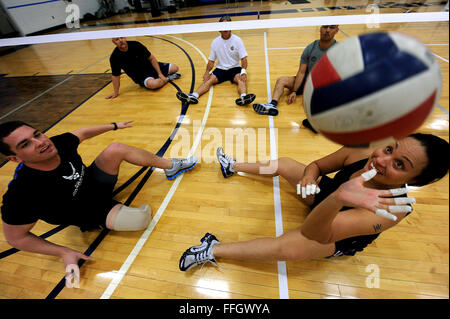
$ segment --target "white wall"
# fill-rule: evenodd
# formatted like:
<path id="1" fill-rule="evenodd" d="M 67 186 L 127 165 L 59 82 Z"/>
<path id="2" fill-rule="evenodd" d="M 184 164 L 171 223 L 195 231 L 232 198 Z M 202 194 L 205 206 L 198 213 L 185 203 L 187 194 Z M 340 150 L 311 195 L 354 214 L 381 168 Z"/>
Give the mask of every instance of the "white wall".
<path id="1" fill-rule="evenodd" d="M 69 14 L 65 11 L 67 6 L 70 2 L 62 0 L 0 0 L 1 3 L 18 30 L 22 35 L 26 35 L 53 27 L 63 25 L 66 23 L 66 19 Z M 78 5 L 80 10 L 80 19 L 87 13 L 95 14 L 95 13 L 99 8 L 99 0 L 72 0 L 72 3 Z M 122 0 L 116 0 L 118 3 L 122 2 Z"/>

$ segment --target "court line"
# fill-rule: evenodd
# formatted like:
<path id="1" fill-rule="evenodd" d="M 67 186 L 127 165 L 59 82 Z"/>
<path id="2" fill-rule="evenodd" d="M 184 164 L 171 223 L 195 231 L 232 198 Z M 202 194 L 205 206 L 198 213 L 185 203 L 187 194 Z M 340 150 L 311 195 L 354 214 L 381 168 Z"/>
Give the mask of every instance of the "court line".
<path id="1" fill-rule="evenodd" d="M 449 21 L 449 14 L 446 12 L 423 12 L 419 13 L 402 14 L 404 13 L 351 15 L 312 17 L 289 18 L 224 22 L 188 24 L 180 25 L 171 25 L 148 27 L 116 29 L 93 31 L 73 32 L 60 34 L 56 34 L 0 39 L 0 46 L 12 46 L 28 44 L 59 42 L 100 39 L 126 36 L 130 37 L 135 36 L 145 36 L 152 35 L 190 33 L 217 31 L 225 29 L 230 30 L 237 30 L 260 29 L 293 27 L 312 26 L 335 24 L 341 25 L 356 24 L 363 24 L 372 23 L 376 19 L 378 24 L 391 23 Z"/>
<path id="2" fill-rule="evenodd" d="M 100 299 L 109 299 L 122 280 L 142 248 L 145 244 L 171 200 L 181 181 L 184 175 L 184 173 L 178 176 L 167 194 L 147 229 L 145 230 L 125 261 L 108 286 L 105 290 Z M 209 114 L 212 102 L 213 87 L 210 87 L 208 99 L 201 125 L 191 148 L 188 156 L 193 155 L 200 142 Z M 198 48 L 191 43 L 183 39 L 172 36 L 174 38 L 184 42 L 196 49 L 207 63 L 207 58 Z M 181 117 L 178 121 L 182 121 Z"/>
<path id="3" fill-rule="evenodd" d="M 283 234 L 283 227 L 282 216 L 281 201 L 279 183 L 279 176 L 275 176 L 273 179 L 274 207 L 276 234 L 277 238 Z M 289 299 L 289 295 L 287 277 L 286 261 L 277 261 L 279 290 L 280 299 Z M 277 160 L 278 156 L 276 134 L 274 124 L 273 116 L 268 116 L 270 132 L 270 146 L 271 160 Z M 264 32 L 264 41 L 265 59 L 268 102 L 270 102 L 272 98 L 271 94 L 270 75 L 267 44 L 267 32 Z"/>
<path id="4" fill-rule="evenodd" d="M 449 63 L 449 60 L 446 59 L 432 52 L 434 56 L 435 56 L 440 59 L 448 63 Z"/>

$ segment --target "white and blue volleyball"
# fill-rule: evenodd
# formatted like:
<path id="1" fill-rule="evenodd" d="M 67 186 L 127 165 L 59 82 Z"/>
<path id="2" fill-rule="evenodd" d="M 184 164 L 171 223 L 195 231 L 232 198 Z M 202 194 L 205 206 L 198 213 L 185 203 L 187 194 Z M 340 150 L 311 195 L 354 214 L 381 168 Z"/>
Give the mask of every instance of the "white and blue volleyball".
<path id="1" fill-rule="evenodd" d="M 439 64 L 429 49 L 418 40 L 399 32 L 377 32 L 352 37 L 331 47 L 313 68 L 308 76 L 303 96 L 305 112 L 312 126 L 324 136 L 336 143 L 349 146 L 364 145 L 391 139 L 401 139 L 418 129 L 432 112 L 434 106 L 438 103 L 442 88 L 442 78 Z"/>

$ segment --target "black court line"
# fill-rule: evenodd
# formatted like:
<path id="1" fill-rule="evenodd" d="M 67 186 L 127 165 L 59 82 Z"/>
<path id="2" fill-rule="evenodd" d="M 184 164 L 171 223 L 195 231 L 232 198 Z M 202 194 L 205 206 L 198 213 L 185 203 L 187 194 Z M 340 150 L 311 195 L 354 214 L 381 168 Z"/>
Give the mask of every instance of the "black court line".
<path id="1" fill-rule="evenodd" d="M 154 167 L 143 167 L 133 176 L 133 180 L 140 176 L 144 171 L 148 169 L 147 172 L 123 205 L 129 206 L 150 177 L 154 170 Z M 90 256 L 110 231 L 109 229 L 103 229 L 97 237 L 83 254 Z M 178 121 L 171 134 L 162 147 L 158 151 L 156 155 L 163 157 L 182 123 Z M 162 38 L 154 37 L 166 41 L 176 46 L 182 50 L 190 61 L 192 72 L 192 79 L 190 93 L 193 91 L 195 84 L 195 69 L 191 58 L 187 52 L 179 45 L 171 41 Z M 65 286 L 65 276 L 60 281 L 49 294 L 45 299 L 55 299 Z M 189 104 L 182 103 L 182 107 L 179 118 L 185 115 L 188 109 Z M 132 182 L 128 183 L 131 179 L 114 191 L 114 193 L 119 192 L 122 190 Z M 78 265 L 80 269 L 86 260 L 80 259 Z M 171 81 L 169 81 L 178 91 L 182 91 L 176 84 Z"/>

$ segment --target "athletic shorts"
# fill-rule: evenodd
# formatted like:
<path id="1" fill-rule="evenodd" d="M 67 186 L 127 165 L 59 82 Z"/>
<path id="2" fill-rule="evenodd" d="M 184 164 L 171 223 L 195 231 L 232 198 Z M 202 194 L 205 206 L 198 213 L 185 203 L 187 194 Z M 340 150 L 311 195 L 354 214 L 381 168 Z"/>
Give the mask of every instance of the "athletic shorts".
<path id="1" fill-rule="evenodd" d="M 97 229 L 106 229 L 106 218 L 111 209 L 120 202 L 113 200 L 112 196 L 115 185 L 118 179 L 118 175 L 111 175 L 106 173 L 96 166 L 95 161 L 87 168 L 87 174 L 89 177 L 90 185 L 90 189 L 95 190 L 95 196 L 89 204 L 90 207 L 95 214 L 91 214 L 85 224 L 79 228 L 83 231 Z"/>
<path id="2" fill-rule="evenodd" d="M 157 70 L 152 69 L 152 71 L 148 72 L 143 80 L 140 82 L 139 83 L 140 86 L 147 88 L 146 84 L 145 86 L 146 81 L 150 78 L 157 79 L 159 78 L 158 73 L 155 71 Z M 169 74 L 170 67 L 170 63 L 158 62 L 160 69 L 163 75 L 164 75 L 167 77 Z"/>
<path id="3" fill-rule="evenodd" d="M 242 68 L 240 67 L 236 67 L 228 70 L 225 70 L 216 68 L 213 72 L 213 73 L 217 78 L 218 79 L 218 83 L 221 83 L 228 80 L 233 84 L 234 83 L 233 81 L 236 74 L 240 74 Z"/>

